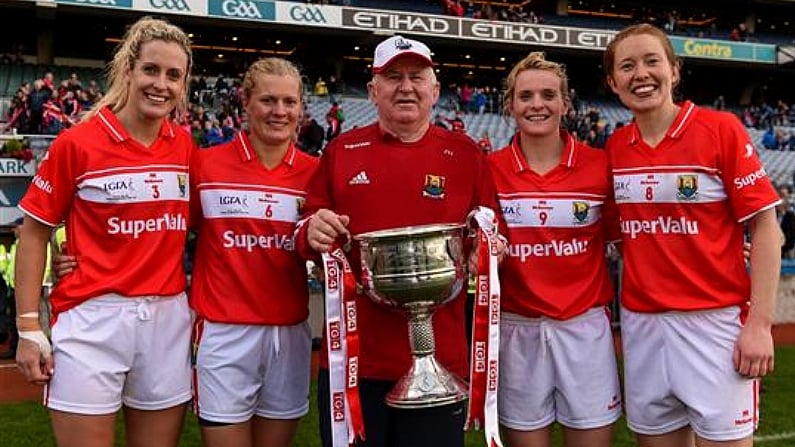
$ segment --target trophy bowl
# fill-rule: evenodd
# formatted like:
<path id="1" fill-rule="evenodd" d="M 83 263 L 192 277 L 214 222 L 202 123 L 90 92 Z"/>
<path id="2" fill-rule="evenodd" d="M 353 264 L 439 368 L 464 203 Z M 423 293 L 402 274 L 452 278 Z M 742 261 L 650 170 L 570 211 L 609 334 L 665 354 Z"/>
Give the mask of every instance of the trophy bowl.
<path id="1" fill-rule="evenodd" d="M 467 396 L 467 387 L 463 380 L 448 371 L 434 358 L 435 344 L 431 318 L 435 310 L 458 296 L 464 286 L 466 275 L 464 250 L 465 224 L 436 224 L 431 225 L 396 228 L 359 234 L 353 237 L 359 244 L 362 271 L 361 276 L 362 288 L 366 295 L 376 303 L 402 312 L 407 315 L 409 326 L 409 339 L 412 352 L 412 366 L 387 395 L 386 400 L 388 405 L 399 408 L 415 408 L 441 406 L 464 400 Z"/>

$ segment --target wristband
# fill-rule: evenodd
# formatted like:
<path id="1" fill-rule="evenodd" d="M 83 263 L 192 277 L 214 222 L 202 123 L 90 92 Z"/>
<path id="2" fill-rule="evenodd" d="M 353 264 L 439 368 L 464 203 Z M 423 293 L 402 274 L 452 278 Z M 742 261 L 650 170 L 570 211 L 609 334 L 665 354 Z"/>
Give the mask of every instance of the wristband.
<path id="1" fill-rule="evenodd" d="M 39 348 L 42 358 L 49 358 L 52 353 L 52 348 L 50 342 L 44 333 L 40 330 L 33 331 L 18 331 L 19 338 L 27 340 L 37 344 Z"/>

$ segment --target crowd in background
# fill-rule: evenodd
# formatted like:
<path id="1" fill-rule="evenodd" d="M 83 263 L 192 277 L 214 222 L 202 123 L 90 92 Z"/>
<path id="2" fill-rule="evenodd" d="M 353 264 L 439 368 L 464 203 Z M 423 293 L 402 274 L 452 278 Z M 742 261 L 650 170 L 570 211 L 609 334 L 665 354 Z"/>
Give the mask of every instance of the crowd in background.
<path id="1" fill-rule="evenodd" d="M 68 79 L 56 81 L 51 72 L 46 72 L 42 77 L 19 85 L 9 107 L 0 130 L 16 129 L 16 133 L 54 135 L 78 122 L 83 112 L 89 109 L 103 94 L 102 89 L 94 79 L 85 83 L 73 72 Z M 181 117 L 180 121 L 199 147 L 208 147 L 232 140 L 233 134 L 243 127 L 245 119 L 242 109 L 240 80 L 220 74 L 209 79 L 207 75 L 200 75 L 193 78 L 190 85 L 191 106 L 187 115 Z M 322 117 L 312 116 L 307 110 L 302 118 L 297 141 L 300 147 L 310 154 L 319 155 L 326 143 L 340 133 L 345 119 L 342 104 L 342 82 L 331 75 L 326 81 L 320 77 L 306 92 L 313 98 L 329 102 L 329 111 Z M 460 121 L 459 127 L 465 132 L 462 116 L 487 113 L 502 114 L 503 91 L 495 86 L 480 86 L 464 81 L 449 84 L 439 102 L 436 124 L 451 128 Z M 771 150 L 795 150 L 795 131 L 784 129 L 795 124 L 795 109 L 782 99 L 750 106 L 737 110 L 746 127 L 765 130 L 761 146 Z M 594 147 L 602 148 L 612 132 L 624 123 L 612 124 L 601 116 L 598 108 L 581 100 L 575 90 L 570 89 L 571 106 L 563 121 L 564 128 L 577 138 Z M 718 110 L 728 109 L 724 96 L 718 96 L 711 106 Z M 475 139 L 483 139 L 484 135 L 471 135 Z"/>
<path id="2" fill-rule="evenodd" d="M 29 134 L 45 134 L 54 135 L 78 122 L 81 115 L 84 111 L 90 109 L 103 95 L 102 89 L 95 80 L 90 80 L 85 87 L 76 73 L 72 73 L 69 79 L 62 80 L 56 85 L 53 72 L 46 72 L 43 77 L 30 82 L 23 82 L 17 89 L 11 101 L 6 120 L 5 129 L 16 129 L 16 133 Z"/>

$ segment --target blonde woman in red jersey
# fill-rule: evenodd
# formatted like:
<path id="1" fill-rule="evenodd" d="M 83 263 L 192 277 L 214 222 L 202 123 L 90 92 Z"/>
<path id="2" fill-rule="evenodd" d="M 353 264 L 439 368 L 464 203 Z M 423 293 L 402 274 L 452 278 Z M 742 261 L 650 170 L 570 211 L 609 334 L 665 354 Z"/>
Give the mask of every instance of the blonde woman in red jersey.
<path id="1" fill-rule="evenodd" d="M 682 77 L 679 62 L 665 33 L 646 23 L 620 31 L 604 52 L 604 65 L 609 86 L 634 114 L 634 121 L 612 135 L 607 146 L 614 178 L 614 190 L 619 213 L 625 263 L 622 284 L 622 327 L 628 424 L 636 434 L 640 446 L 751 446 L 758 413 L 758 378 L 769 374 L 774 367 L 771 325 L 780 266 L 780 236 L 774 209 L 779 199 L 740 120 L 728 113 L 701 108 L 688 101 L 675 103 L 671 94 Z M 750 274 L 746 270 L 742 247 L 746 226 L 751 235 Z"/>
<path id="2" fill-rule="evenodd" d="M 570 105 L 567 75 L 562 65 L 545 59 L 544 53 L 536 52 L 530 54 L 514 66 L 506 81 L 505 113 L 515 120 L 518 130 L 510 145 L 492 154 L 489 159 L 510 241 L 509 255 L 501 265 L 502 309 L 500 344 L 499 412 L 505 440 L 510 447 L 550 446 L 552 426 L 556 421 L 562 425 L 565 446 L 606 447 L 610 445 L 613 424 L 621 415 L 620 390 L 610 320 L 605 307 L 614 294 L 608 275 L 605 254 L 606 230 L 615 222 L 607 158 L 604 152 L 582 144 L 561 128 L 561 120 Z"/>
<path id="3" fill-rule="evenodd" d="M 303 107 L 302 96 L 303 88 L 300 73 L 292 63 L 280 58 L 266 58 L 253 63 L 243 78 L 242 88 L 248 128 L 228 143 L 196 152 L 191 163 L 192 214 L 198 232 L 197 249 L 190 294 L 192 307 L 197 315 L 194 336 L 196 364 L 195 402 L 204 443 L 206 447 L 250 446 L 289 447 L 297 429 L 299 418 L 307 413 L 309 405 L 311 334 L 308 324 L 308 295 L 306 265 L 295 253 L 293 231 L 309 179 L 316 169 L 319 160 L 298 150 L 292 139 Z"/>
<path id="4" fill-rule="evenodd" d="M 62 133 L 53 143 L 20 206 L 25 214 L 17 255 L 16 296 L 21 340 L 17 355 L 18 365 L 29 382 L 47 385 L 45 396 L 58 446 L 105 447 L 113 446 L 116 413 L 123 405 L 128 446 L 177 446 L 187 401 L 191 399 L 189 341 L 191 317 L 184 292 L 186 279 L 182 267 L 182 252 L 187 231 L 188 199 L 187 180 L 192 141 L 170 118 L 187 106 L 187 81 L 192 63 L 189 39 L 182 30 L 166 22 L 144 17 L 131 26 L 118 46 L 110 67 L 108 92 L 80 124 Z M 80 269 L 57 284 L 50 297 L 53 310 L 52 347 L 39 326 L 37 313 L 47 245 L 54 227 L 65 220 L 70 248 L 81 261 Z"/>

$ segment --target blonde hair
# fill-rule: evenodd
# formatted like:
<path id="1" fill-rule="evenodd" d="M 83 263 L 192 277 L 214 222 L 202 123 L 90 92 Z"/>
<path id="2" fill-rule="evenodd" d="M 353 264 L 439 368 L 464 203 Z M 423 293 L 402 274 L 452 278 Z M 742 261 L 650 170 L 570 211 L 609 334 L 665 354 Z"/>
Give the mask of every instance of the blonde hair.
<path id="1" fill-rule="evenodd" d="M 250 98 L 251 93 L 254 89 L 256 85 L 256 78 L 261 75 L 289 76 L 294 77 L 298 82 L 299 92 L 299 100 L 303 103 L 303 81 L 299 69 L 291 62 L 285 59 L 276 57 L 270 57 L 258 60 L 251 65 L 246 72 L 242 83 L 243 97 L 246 101 Z"/>
<path id="2" fill-rule="evenodd" d="M 564 64 L 546 60 L 544 52 L 531 52 L 514 66 L 505 81 L 505 91 L 503 95 L 503 114 L 509 117 L 515 89 L 516 79 L 521 72 L 528 70 L 540 70 L 549 71 L 557 75 L 560 79 L 560 86 L 561 96 L 567 105 L 569 101 L 568 79 Z"/>
<path id="3" fill-rule="evenodd" d="M 133 69 L 141 54 L 142 45 L 157 40 L 176 43 L 182 48 L 187 57 L 188 61 L 183 81 L 185 85 L 183 89 L 183 93 L 173 114 L 177 116 L 181 115 L 188 110 L 188 94 L 187 83 L 193 63 L 190 40 L 182 29 L 163 20 L 145 16 L 135 22 L 127 31 L 117 47 L 112 60 L 107 66 L 108 90 L 83 118 L 84 122 L 99 112 L 104 107 L 109 106 L 113 112 L 119 112 L 127 103 L 130 91 L 129 83 L 125 78 L 127 73 Z"/>

